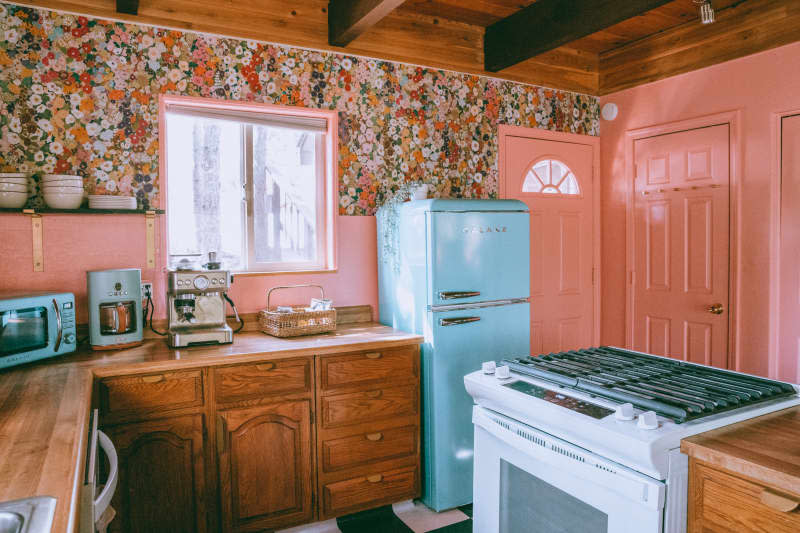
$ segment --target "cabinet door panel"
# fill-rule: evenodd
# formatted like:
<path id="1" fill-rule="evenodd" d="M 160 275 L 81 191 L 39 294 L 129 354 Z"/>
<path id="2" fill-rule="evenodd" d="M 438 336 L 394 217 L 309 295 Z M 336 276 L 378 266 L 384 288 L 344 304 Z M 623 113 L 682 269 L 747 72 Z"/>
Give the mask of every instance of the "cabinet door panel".
<path id="1" fill-rule="evenodd" d="M 310 400 L 304 400 L 257 407 L 220 411 L 217 422 L 221 499 L 224 531 L 256 531 L 267 528 L 276 528 L 309 521 L 313 518 L 312 492 Z"/>
<path id="2" fill-rule="evenodd" d="M 161 531 L 193 533 L 207 531 L 206 519 L 203 438 L 203 415 L 184 416 L 122 425 L 104 429 L 117 448 L 120 466 L 119 483 L 112 505 L 118 512 L 118 516 L 110 525 L 109 532 L 130 533 Z"/>

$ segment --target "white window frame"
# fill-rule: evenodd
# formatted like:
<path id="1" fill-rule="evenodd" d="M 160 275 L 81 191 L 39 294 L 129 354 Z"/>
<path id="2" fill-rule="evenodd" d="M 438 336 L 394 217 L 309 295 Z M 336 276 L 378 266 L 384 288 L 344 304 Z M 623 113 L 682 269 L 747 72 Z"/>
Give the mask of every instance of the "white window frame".
<path id="1" fill-rule="evenodd" d="M 161 194 L 167 204 L 169 182 L 167 159 L 168 150 L 166 128 L 166 117 L 169 112 L 176 109 L 210 118 L 228 117 L 241 122 L 243 143 L 242 150 L 244 228 L 245 238 L 244 260 L 247 264 L 245 270 L 237 270 L 236 274 L 242 276 L 290 273 L 329 272 L 337 269 L 336 223 L 338 190 L 337 164 L 338 160 L 338 113 L 334 111 L 206 98 L 161 95 L 159 108 L 160 174 L 163 178 Z M 288 262 L 255 262 L 253 198 L 254 194 L 252 124 L 284 125 L 296 122 L 303 125 L 322 126 L 316 138 L 315 150 L 317 167 L 316 216 L 316 241 L 317 248 L 316 261 Z M 165 249 L 169 252 L 169 229 L 164 233 Z"/>

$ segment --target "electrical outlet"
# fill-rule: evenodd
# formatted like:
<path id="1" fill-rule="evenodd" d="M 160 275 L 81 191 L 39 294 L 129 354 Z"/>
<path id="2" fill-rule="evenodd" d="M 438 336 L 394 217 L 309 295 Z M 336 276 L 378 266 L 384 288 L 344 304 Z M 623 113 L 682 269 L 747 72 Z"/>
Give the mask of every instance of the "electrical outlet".
<path id="1" fill-rule="evenodd" d="M 146 300 L 149 294 L 152 299 L 153 295 L 153 284 L 150 282 L 141 282 L 141 296 L 142 300 Z"/>

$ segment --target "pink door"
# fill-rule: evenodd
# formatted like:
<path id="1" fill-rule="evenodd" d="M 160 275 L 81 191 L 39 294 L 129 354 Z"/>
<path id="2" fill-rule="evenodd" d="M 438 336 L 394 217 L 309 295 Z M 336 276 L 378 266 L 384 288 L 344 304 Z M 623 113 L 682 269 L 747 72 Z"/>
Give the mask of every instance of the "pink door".
<path id="1" fill-rule="evenodd" d="M 504 171 L 505 197 L 519 199 L 527 204 L 531 213 L 531 349 L 533 355 L 592 346 L 593 341 L 594 313 L 593 266 L 594 237 L 593 228 L 593 192 L 592 188 L 593 148 L 589 145 L 522 137 L 506 137 Z"/>
<path id="2" fill-rule="evenodd" d="M 800 255 L 800 114 L 782 119 L 781 183 L 780 258 L 780 285 L 779 292 L 780 310 L 779 314 L 778 379 L 796 382 L 800 381 L 800 369 L 797 364 L 800 359 L 800 267 L 797 262 Z"/>
<path id="3" fill-rule="evenodd" d="M 720 125 L 638 140 L 634 144 L 636 169 L 634 214 L 633 349 L 719 367 L 727 367 L 728 335 L 729 200 L 729 125 Z"/>

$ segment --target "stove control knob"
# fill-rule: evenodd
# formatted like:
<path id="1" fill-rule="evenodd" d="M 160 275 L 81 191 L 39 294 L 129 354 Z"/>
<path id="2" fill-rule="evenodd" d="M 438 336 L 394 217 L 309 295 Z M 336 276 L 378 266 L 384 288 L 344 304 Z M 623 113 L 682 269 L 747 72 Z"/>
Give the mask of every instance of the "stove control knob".
<path id="1" fill-rule="evenodd" d="M 635 418 L 633 405 L 630 403 L 626 403 L 616 407 L 615 416 L 617 420 L 625 421 L 629 421 Z"/>
<path id="2" fill-rule="evenodd" d="M 649 411 L 642 413 L 638 417 L 637 424 L 637 428 L 649 430 L 657 429 L 659 425 L 658 422 L 656 413 L 653 411 Z"/>
<path id="3" fill-rule="evenodd" d="M 510 368 L 506 364 L 502 366 L 496 367 L 495 376 L 498 379 L 510 379 Z"/>
<path id="4" fill-rule="evenodd" d="M 496 369 L 496 365 L 495 361 L 488 361 L 482 363 L 482 369 L 483 373 L 488 375 L 490 374 L 494 374 Z"/>

